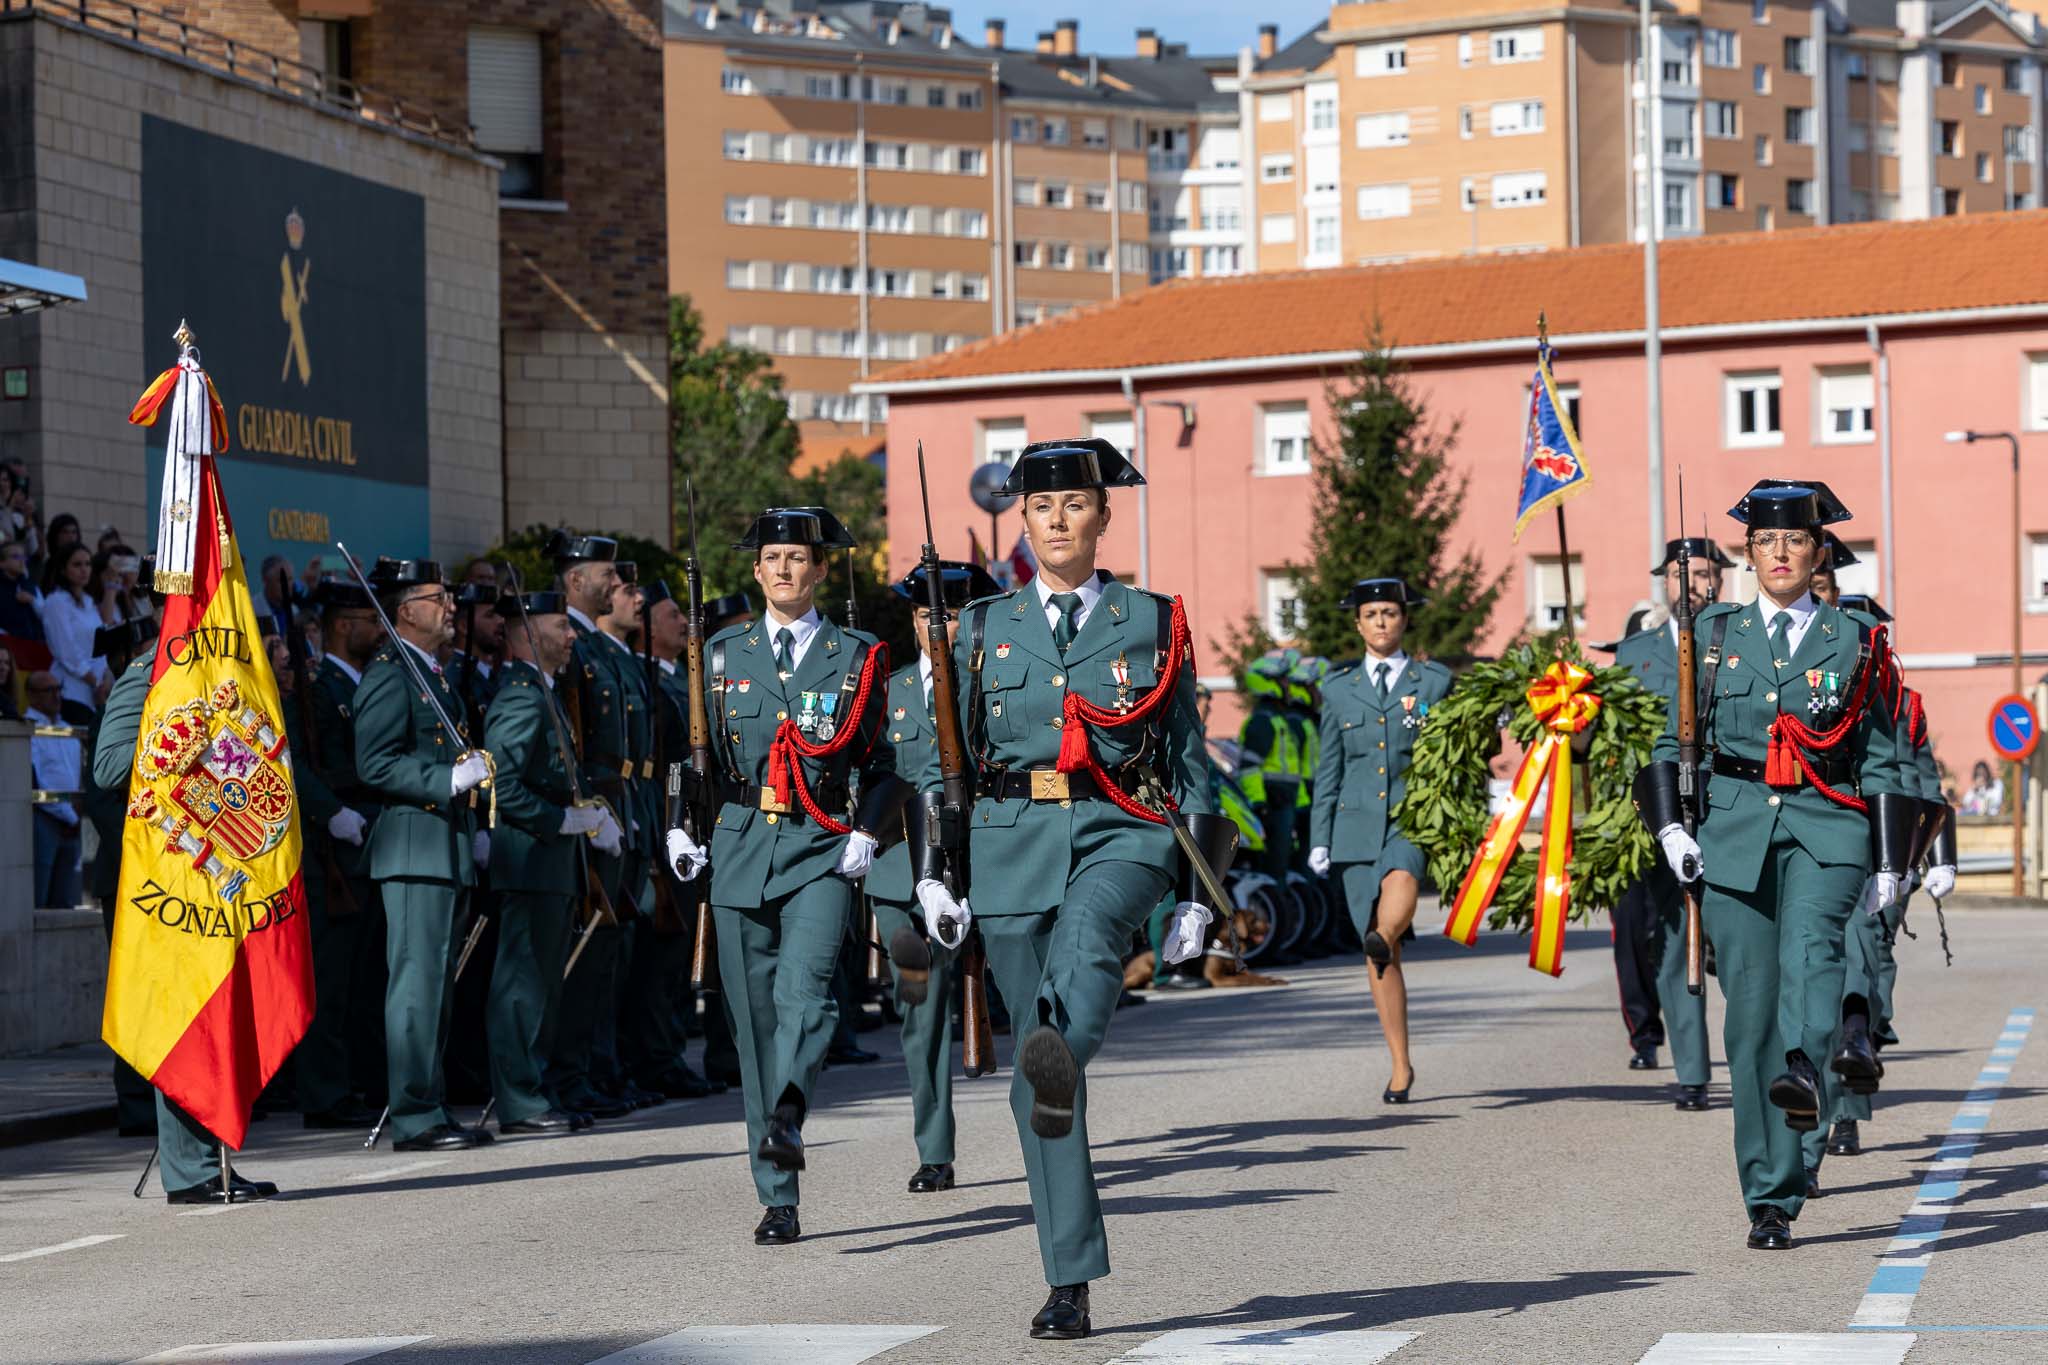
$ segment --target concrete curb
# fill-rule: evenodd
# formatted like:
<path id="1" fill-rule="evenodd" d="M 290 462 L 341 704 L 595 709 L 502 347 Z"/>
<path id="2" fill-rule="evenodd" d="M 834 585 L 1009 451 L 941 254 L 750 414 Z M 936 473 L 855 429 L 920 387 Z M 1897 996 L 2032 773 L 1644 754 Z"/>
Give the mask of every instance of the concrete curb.
<path id="1" fill-rule="evenodd" d="M 110 1101 L 106 1103 L 52 1109 L 12 1115 L 0 1116 L 0 1147 L 14 1146 L 67 1137 L 114 1127 L 116 1123 L 116 1106 Z"/>

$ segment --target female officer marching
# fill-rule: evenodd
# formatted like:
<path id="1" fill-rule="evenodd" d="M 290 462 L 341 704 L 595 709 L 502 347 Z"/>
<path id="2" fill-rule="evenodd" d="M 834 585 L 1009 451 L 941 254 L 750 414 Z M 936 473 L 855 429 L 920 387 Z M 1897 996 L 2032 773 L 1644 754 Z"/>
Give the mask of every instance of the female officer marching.
<path id="1" fill-rule="evenodd" d="M 1211 911 L 1160 810 L 1162 785 L 1202 847 L 1229 846 L 1235 828 L 1214 813 L 1185 617 L 1177 601 L 1131 589 L 1097 569 L 1097 546 L 1112 522 L 1108 488 L 1142 485 L 1143 479 L 1106 440 L 1033 443 L 1022 452 L 1002 492 L 1021 497 L 1025 528 L 1040 569 L 1029 586 L 971 605 L 963 615 L 956 650 L 963 732 L 980 772 L 968 840 L 973 918 L 1018 1038 L 1011 1102 L 1022 1146 L 1049 1298 L 1030 1326 L 1033 1338 L 1072 1339 L 1090 1333 L 1089 1283 L 1109 1271 L 1105 1233 L 1087 1141 L 1084 1069 L 1100 1048 L 1121 991 L 1123 951 L 1181 870 L 1181 891 L 1162 955 L 1174 963 L 1200 953 Z M 915 892 L 935 937 L 955 943 L 971 912 L 922 868 Z"/>
<path id="2" fill-rule="evenodd" d="M 1356 582 L 1341 604 L 1354 609 L 1366 657 L 1325 680 L 1311 812 L 1310 870 L 1321 876 L 1336 872 L 1371 964 L 1370 987 L 1399 1086 L 1390 1079 L 1382 1101 L 1406 1104 L 1415 1077 L 1408 1046 L 1406 987 L 1400 960 L 1402 943 L 1411 938 L 1425 860 L 1389 817 L 1402 797 L 1415 738 L 1426 712 L 1450 691 L 1453 675 L 1441 664 L 1411 659 L 1401 647 L 1412 609 L 1426 602 L 1395 577 Z"/>
<path id="3" fill-rule="evenodd" d="M 757 1244 L 787 1244 L 799 1238 L 797 1173 L 806 1165 L 800 1127 L 837 1018 L 831 985 L 854 899 L 852 883 L 866 875 L 876 847 L 874 833 L 895 817 L 909 789 L 895 777 L 893 750 L 880 718 L 888 674 L 886 652 L 874 638 L 823 619 L 813 603 L 831 550 L 854 545 L 836 518 L 821 508 L 790 508 L 765 511 L 735 548 L 751 550 L 768 607 L 761 618 L 720 631 L 707 643 L 708 701 L 724 797 L 708 852 L 720 977 L 736 1035 L 754 1180 L 765 1213 L 754 1233 Z M 686 881 L 702 870 L 708 855 L 682 829 L 667 834 L 668 857 Z M 859 773 L 861 806 L 851 810 L 850 779 Z"/>
<path id="4" fill-rule="evenodd" d="M 1777 1250 L 1791 1246 L 1790 1225 L 1811 1193 L 1801 1137 L 1816 1130 L 1837 1085 L 1861 1086 L 1875 1079 L 1876 1062 L 1866 1035 L 1842 1031 L 1845 934 L 1875 857 L 1879 905 L 1893 901 L 1910 853 L 1913 810 L 1900 766 L 1897 676 L 1883 632 L 1815 599 L 1810 582 L 1825 556 L 1823 527 L 1850 517 L 1824 483 L 1764 480 L 1729 513 L 1747 526 L 1746 548 L 1761 589 L 1756 602 L 1710 606 L 1697 615 L 1699 732 L 1710 774 L 1696 841 L 1681 824 L 1676 716 L 1634 784 L 1637 806 L 1679 880 L 1700 883 L 1704 931 L 1714 944 L 1725 1002 L 1724 1044 L 1730 1070 L 1738 1174 L 1750 1222 L 1749 1248 Z"/>

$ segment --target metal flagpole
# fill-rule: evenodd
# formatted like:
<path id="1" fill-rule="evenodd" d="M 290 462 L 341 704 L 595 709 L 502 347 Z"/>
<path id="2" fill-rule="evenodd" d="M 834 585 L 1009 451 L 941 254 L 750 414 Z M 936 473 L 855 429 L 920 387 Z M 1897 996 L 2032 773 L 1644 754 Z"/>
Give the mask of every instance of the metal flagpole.
<path id="1" fill-rule="evenodd" d="M 233 1200 L 232 1177 L 232 1159 L 228 1146 L 221 1141 L 218 1145 L 220 1162 L 221 1182 L 224 1202 L 231 1204 Z"/>
<path id="2" fill-rule="evenodd" d="M 1643 103 L 1643 158 L 1644 278 L 1647 468 L 1650 556 L 1654 560 L 1665 541 L 1664 482 L 1664 450 L 1662 416 L 1660 303 L 1658 254 L 1661 223 L 1661 136 L 1656 79 L 1660 68 L 1654 48 L 1650 0 L 1639 0 L 1639 72 Z M 1663 575 L 1653 578 L 1653 596 L 1660 602 L 1666 597 Z"/>

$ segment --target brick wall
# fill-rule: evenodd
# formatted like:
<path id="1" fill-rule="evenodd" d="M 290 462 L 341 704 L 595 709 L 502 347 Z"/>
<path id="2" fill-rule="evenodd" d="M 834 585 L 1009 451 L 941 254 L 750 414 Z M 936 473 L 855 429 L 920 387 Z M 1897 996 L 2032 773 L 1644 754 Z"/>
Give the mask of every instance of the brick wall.
<path id="1" fill-rule="evenodd" d="M 667 346 L 660 338 L 604 338 L 586 332 L 554 331 L 505 333 L 506 521 L 513 530 L 533 523 L 562 524 L 605 531 L 628 531 L 667 543 L 671 535 L 666 465 L 658 458 L 666 436 L 666 408 L 660 393 Z"/>
<path id="2" fill-rule="evenodd" d="M 0 22 L 0 74 L 26 60 L 34 75 L 32 128 L 0 127 L 0 169 L 32 157 L 32 240 L 12 242 L 16 258 L 85 277 L 90 300 L 30 319 L 39 401 L 24 419 L 6 411 L 32 405 L 0 404 L 0 433 L 30 458 L 43 514 L 72 510 L 88 528 L 109 521 L 131 536 L 147 536 L 144 443 L 125 419 L 141 385 L 169 359 L 170 338 L 142 336 L 140 125 L 145 112 L 421 195 L 426 211 L 428 407 L 433 550 L 446 561 L 485 547 L 498 537 L 503 520 L 495 175 L 488 166 L 417 139 L 383 131 L 188 65 L 40 19 Z M 21 236 L 11 180 L 0 174 L 0 232 Z M 19 318 L 0 332 L 21 330 Z"/>

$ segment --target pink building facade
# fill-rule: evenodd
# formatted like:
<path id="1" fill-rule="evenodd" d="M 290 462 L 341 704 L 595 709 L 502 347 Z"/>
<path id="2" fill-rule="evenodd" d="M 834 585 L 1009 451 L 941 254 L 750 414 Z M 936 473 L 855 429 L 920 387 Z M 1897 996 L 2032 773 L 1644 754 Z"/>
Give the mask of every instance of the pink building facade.
<path id="1" fill-rule="evenodd" d="M 2015 569 L 2025 585 L 2024 647 L 2048 654 L 2048 298 L 2048 280 L 2027 279 L 2012 300 L 1829 317 L 1767 316 L 1670 328 L 1663 361 L 1666 535 L 1677 535 L 1677 475 L 1683 470 L 1688 520 L 1736 550 L 1740 528 L 1725 512 L 1760 477 L 1814 478 L 1827 482 L 1856 515 L 1837 530 L 1864 561 L 1843 575 L 1846 590 L 1874 592 L 1892 610 L 1911 681 L 1925 694 L 1937 754 L 1963 784 L 1974 760 L 1992 757 L 1985 726 L 1992 701 L 2009 690 Z M 970 528 L 985 541 L 990 521 L 968 498 L 971 470 L 1030 441 L 1090 433 L 1135 446 L 1150 487 L 1116 495 L 1105 563 L 1128 581 L 1185 596 L 1204 674 L 1214 682 L 1224 630 L 1256 613 L 1280 628 L 1291 589 L 1282 566 L 1305 553 L 1314 479 L 1297 438 L 1334 439 L 1326 390 L 1358 343 L 1290 353 L 1175 359 L 1156 335 L 1145 336 L 1130 370 L 1021 368 L 1000 339 L 943 374 L 911 367 L 875 383 L 889 398 L 889 505 L 893 571 L 907 571 L 923 538 L 913 453 L 921 440 L 932 474 L 933 511 L 942 555 L 965 555 Z M 1508 577 L 1483 650 L 1557 623 L 1563 609 L 1555 525 L 1547 516 L 1511 541 L 1534 338 L 1499 336 L 1405 347 L 1390 309 L 1380 315 L 1435 423 L 1457 429 L 1454 463 L 1471 478 L 1458 540 Z M 1550 309 L 1560 389 L 1575 404 L 1593 485 L 1568 506 L 1574 597 L 1582 602 L 1582 638 L 1612 641 L 1652 588 L 1645 374 L 1638 300 L 1635 327 L 1573 334 L 1558 325 L 1568 300 L 1528 302 Z M 2003 441 L 1949 444 L 1947 431 L 2014 432 L 2021 446 L 2023 547 L 2014 563 L 2010 447 Z M 1065 350 L 1088 353 L 1093 330 L 1118 327 L 1120 307 L 1105 308 L 1074 322 Z M 1212 299 L 1224 311 L 1261 307 L 1256 280 Z M 1884 535 L 1882 454 L 1890 432 L 1894 534 Z M 1502 258 L 1502 289 L 1517 293 L 1528 266 Z M 1753 599 L 1754 578 L 1734 570 L 1724 598 Z M 1000 523 L 1004 550 L 1022 530 L 1014 511 Z M 1235 727 L 1235 708 L 1220 696 L 1216 728 Z M 2006 269 L 2048 276 L 2037 255 Z M 1868 252 L 1869 269 L 1889 269 L 1889 250 Z M 2048 218 L 2029 214 L 2044 247 Z"/>

